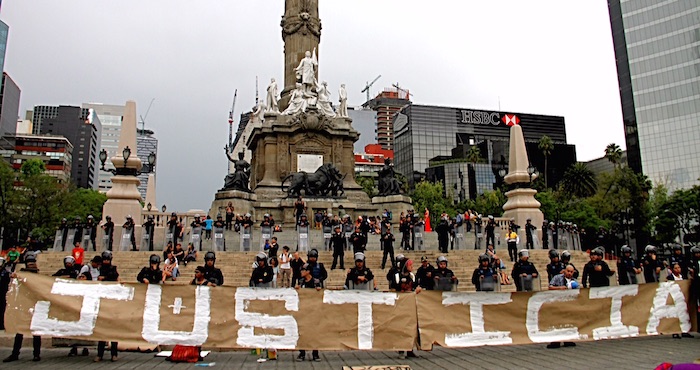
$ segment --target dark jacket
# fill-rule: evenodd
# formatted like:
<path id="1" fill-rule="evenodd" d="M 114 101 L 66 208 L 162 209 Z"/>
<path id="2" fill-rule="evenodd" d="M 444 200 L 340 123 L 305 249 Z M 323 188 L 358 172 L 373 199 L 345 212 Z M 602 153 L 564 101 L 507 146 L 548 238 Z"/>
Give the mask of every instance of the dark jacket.
<path id="1" fill-rule="evenodd" d="M 154 270 L 149 267 L 143 267 L 137 276 L 137 281 L 141 283 L 144 278 L 148 280 L 149 284 L 158 284 L 162 282 L 163 278 L 163 272 L 159 269 Z"/>

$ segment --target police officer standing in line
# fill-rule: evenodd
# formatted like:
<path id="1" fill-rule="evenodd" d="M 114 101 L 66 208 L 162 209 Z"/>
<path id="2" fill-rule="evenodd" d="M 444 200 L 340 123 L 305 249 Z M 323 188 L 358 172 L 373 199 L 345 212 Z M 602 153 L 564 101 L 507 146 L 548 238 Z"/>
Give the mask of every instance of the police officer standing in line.
<path id="1" fill-rule="evenodd" d="M 109 250 L 102 253 L 102 263 L 99 269 L 100 273 L 98 280 L 101 281 L 111 281 L 115 282 L 119 280 L 119 274 L 117 271 L 117 266 L 112 265 L 112 254 Z M 99 341 L 97 349 L 97 357 L 95 357 L 94 362 L 98 362 L 102 361 L 107 344 L 107 341 Z M 117 361 L 118 357 L 118 344 L 115 340 L 110 343 L 111 362 Z"/>
<path id="2" fill-rule="evenodd" d="M 19 356 L 24 336 L 23 334 L 17 333 L 14 339 L 13 349 L 11 355 L 4 359 L 3 362 L 6 363 L 19 360 Z M 25 267 L 20 269 L 21 272 L 39 273 L 36 256 L 34 253 L 28 253 L 24 259 Z M 33 338 L 33 361 L 36 362 L 41 360 L 40 354 L 41 350 L 41 337 L 34 335 Z M 12 272 L 9 278 L 15 278 L 17 277 L 16 273 Z"/>
<path id="3" fill-rule="evenodd" d="M 272 267 L 267 263 L 267 256 L 264 252 L 260 252 L 255 256 L 256 260 L 252 267 L 254 267 L 251 276 L 249 285 L 252 287 L 270 287 L 270 283 L 272 282 L 274 274 Z"/>
<path id="4" fill-rule="evenodd" d="M 550 263 L 546 266 L 548 277 L 548 282 L 551 282 L 552 278 L 557 275 L 561 274 L 565 267 L 564 263 L 560 261 L 559 251 L 553 249 L 549 251 Z"/>
<path id="5" fill-rule="evenodd" d="M 532 223 L 530 218 L 529 217 L 526 221 L 525 229 L 526 235 L 526 249 L 534 249 L 534 244 L 533 233 L 536 229 L 536 228 Z"/>
<path id="6" fill-rule="evenodd" d="M 72 228 L 75 230 L 74 241 L 80 241 L 82 240 L 83 230 L 83 226 L 81 222 L 81 218 L 78 216 L 76 216 L 73 223 Z"/>
<path id="7" fill-rule="evenodd" d="M 205 254 L 204 261 L 205 259 L 205 265 L 203 266 L 204 276 L 207 280 L 218 286 L 224 285 L 224 277 L 220 269 L 215 267 L 216 257 L 215 252 L 210 251 Z"/>
<path id="8" fill-rule="evenodd" d="M 641 270 L 634 259 L 632 257 L 632 249 L 626 245 L 621 246 L 621 257 L 617 264 L 618 274 L 618 279 L 619 285 L 624 285 L 637 284 L 638 282 L 637 275 L 641 273 Z"/>
<path id="9" fill-rule="evenodd" d="M 301 278 L 299 281 L 297 286 L 294 287 L 297 289 L 304 288 L 320 290 L 323 288 L 322 282 L 313 277 L 313 266 L 309 263 L 307 263 L 302 266 L 301 271 Z M 296 361 L 302 362 L 305 361 L 306 351 L 301 349 Z M 316 362 L 320 362 L 319 351 L 317 350 L 312 350 L 312 360 Z M 312 251 L 316 251 L 314 248 Z M 311 254 L 311 251 L 308 253 Z"/>
<path id="10" fill-rule="evenodd" d="M 652 245 L 647 245 L 645 248 L 645 256 L 640 260 L 640 265 L 643 269 L 646 284 L 647 283 L 660 282 L 660 275 L 661 271 L 664 267 L 663 263 L 657 256 L 656 251 L 656 247 Z"/>
<path id="11" fill-rule="evenodd" d="M 495 248 L 495 231 L 496 225 L 495 221 L 494 216 L 490 215 L 489 214 L 487 223 L 485 227 L 485 231 L 487 235 L 486 240 L 486 245 L 492 244 Z"/>
<path id="12" fill-rule="evenodd" d="M 163 273 L 159 266 L 161 261 L 159 256 L 153 253 L 149 258 L 149 266 L 143 267 L 137 276 L 136 280 L 141 283 L 148 284 L 159 284 L 163 282 Z"/>
<path id="13" fill-rule="evenodd" d="M 142 224 L 143 232 L 147 234 L 148 236 L 148 250 L 153 252 L 154 248 L 154 235 L 155 225 L 154 218 L 151 214 L 147 216 L 147 220 L 146 222 Z"/>
<path id="14" fill-rule="evenodd" d="M 336 225 L 333 233 L 331 237 L 329 246 L 333 253 L 333 260 L 331 270 L 333 270 L 337 267 L 338 258 L 339 260 L 340 269 L 344 269 L 344 251 L 345 239 L 341 231 L 341 225 Z"/>
<path id="15" fill-rule="evenodd" d="M 215 233 L 217 228 L 222 228 L 220 229 L 224 230 L 226 226 L 226 222 L 222 219 L 222 215 L 221 214 L 217 214 L 216 221 L 214 221 L 213 226 L 215 231 Z M 223 250 L 226 251 L 225 238 L 222 238 L 223 244 Z"/>
<path id="16" fill-rule="evenodd" d="M 415 275 L 417 284 L 426 290 L 434 290 L 435 281 L 433 277 L 435 269 L 429 262 L 428 258 L 425 256 L 421 256 L 421 266 L 417 270 Z M 392 265 L 392 270 L 394 267 Z"/>
<path id="17" fill-rule="evenodd" d="M 77 279 L 78 276 L 82 267 L 83 266 L 75 266 L 75 259 L 71 256 L 66 256 L 63 260 L 64 268 L 60 269 L 55 273 L 51 276 L 58 277 L 63 277 L 73 279 Z"/>
<path id="18" fill-rule="evenodd" d="M 172 241 L 173 245 L 177 244 L 178 239 L 182 240 L 182 228 L 180 223 L 175 212 L 172 212 L 170 218 L 167 223 L 169 233 L 171 233 L 173 237 Z"/>
<path id="19" fill-rule="evenodd" d="M 377 282 L 374 280 L 374 276 L 371 270 L 365 266 L 365 255 L 362 253 L 354 253 L 355 267 L 350 269 L 346 277 L 345 285 L 344 285 L 346 289 L 351 289 L 356 288 L 360 285 L 369 283 L 370 281 L 374 282 L 372 288 L 376 290 L 377 286 Z"/>
<path id="20" fill-rule="evenodd" d="M 400 219 L 399 230 L 402 234 L 402 238 L 401 242 L 400 249 L 405 250 L 409 250 L 411 243 L 411 229 L 410 216 L 405 216 Z"/>
<path id="21" fill-rule="evenodd" d="M 530 276 L 535 279 L 538 275 L 538 272 L 534 264 L 529 261 L 529 253 L 527 249 L 521 249 L 518 254 L 519 259 L 513 266 L 512 270 L 511 275 L 516 286 L 517 291 L 523 291 L 524 288 L 522 282 L 521 278 Z"/>
<path id="22" fill-rule="evenodd" d="M 65 250 L 65 246 L 67 239 L 68 231 L 69 227 L 66 218 L 62 218 L 61 222 L 58 228 L 61 232 L 62 236 L 62 241 L 61 245 L 63 250 Z"/>
<path id="23" fill-rule="evenodd" d="M 364 233 L 362 233 L 360 226 L 356 224 L 355 228 L 355 232 L 350 236 L 350 241 L 353 247 L 353 253 L 364 252 L 367 238 Z"/>
<path id="24" fill-rule="evenodd" d="M 126 221 L 122 226 L 125 231 L 126 232 L 130 232 L 130 242 L 132 247 L 131 251 L 137 251 L 137 249 L 135 239 L 135 224 L 133 220 L 131 215 L 126 216 Z"/>
<path id="25" fill-rule="evenodd" d="M 389 222 L 384 233 L 381 237 L 380 243 L 382 244 L 383 248 L 383 255 L 382 260 L 381 269 L 384 269 L 386 265 L 387 257 L 389 257 L 389 261 L 393 267 L 395 265 L 394 248 L 395 237 L 391 229 L 391 225 Z"/>
<path id="26" fill-rule="evenodd" d="M 590 261 L 583 267 L 582 284 L 584 288 L 591 287 L 602 287 L 610 285 L 609 277 L 613 275 L 614 273 L 603 259 L 605 252 L 604 247 L 598 247 L 590 252 Z"/>
<path id="27" fill-rule="evenodd" d="M 85 232 L 90 238 L 90 243 L 91 241 L 93 251 L 96 251 L 96 233 L 97 225 L 95 222 L 93 215 L 88 215 L 86 224 L 85 225 Z M 85 246 L 86 250 L 89 250 L 89 246 Z"/>
<path id="28" fill-rule="evenodd" d="M 558 249 L 559 237 L 558 238 L 559 233 L 559 229 L 558 225 L 555 225 L 554 222 L 550 222 L 549 224 L 551 231 L 553 245 L 553 249 Z"/>
<path id="29" fill-rule="evenodd" d="M 490 266 L 490 257 L 486 254 L 481 254 L 478 258 L 479 265 L 474 271 L 472 277 L 472 283 L 476 287 L 476 291 L 484 291 L 482 288 L 482 282 L 489 279 L 493 280 L 493 286 L 499 283 L 498 278 L 498 274 L 496 270 Z M 493 289 L 488 290 L 492 291 Z"/>
<path id="30" fill-rule="evenodd" d="M 448 253 L 449 234 L 450 230 L 450 226 L 446 217 L 442 217 L 439 222 L 435 229 L 438 235 L 438 239 L 439 249 L 441 253 Z"/>
<path id="31" fill-rule="evenodd" d="M 543 249 L 549 249 L 549 229 L 548 222 L 546 219 L 543 221 L 542 228 L 542 241 Z"/>
<path id="32" fill-rule="evenodd" d="M 328 276 L 327 271 L 322 263 L 318 262 L 318 252 L 315 248 L 310 250 L 307 254 L 307 263 L 311 268 L 311 274 L 314 280 L 316 280 L 321 287 L 324 287 L 324 283 Z"/>

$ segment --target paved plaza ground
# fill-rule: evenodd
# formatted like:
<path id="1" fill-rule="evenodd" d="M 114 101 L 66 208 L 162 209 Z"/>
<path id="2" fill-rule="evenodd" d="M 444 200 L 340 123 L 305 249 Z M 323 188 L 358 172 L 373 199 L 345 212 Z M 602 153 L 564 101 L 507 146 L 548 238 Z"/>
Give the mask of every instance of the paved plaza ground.
<path id="1" fill-rule="evenodd" d="M 295 362 L 296 352 L 286 351 L 280 352 L 279 360 L 258 363 L 256 356 L 247 351 L 213 352 L 205 358 L 205 363 L 216 363 L 212 368 L 227 369 L 341 369 L 346 366 L 408 365 L 413 369 L 602 369 L 652 369 L 662 362 L 683 363 L 692 362 L 700 358 L 700 335 L 694 332 L 696 339 L 674 339 L 670 336 L 663 336 L 581 343 L 572 348 L 546 349 L 544 344 L 485 347 L 466 349 L 444 349 L 437 347 L 431 352 L 418 352 L 421 358 L 400 360 L 395 352 L 337 351 L 321 352 L 321 362 Z M 41 362 L 32 362 L 31 346 L 24 348 L 19 361 L 8 364 L 0 364 L 3 369 L 29 368 L 34 369 L 154 369 L 176 369 L 195 368 L 194 364 L 173 364 L 151 354 L 126 352 L 120 353 L 119 361 L 113 363 L 109 361 L 93 363 L 94 347 L 89 357 L 66 357 L 68 350 L 64 348 L 43 349 Z M 2 347 L 0 351 L 2 359 L 10 354 L 10 348 Z"/>

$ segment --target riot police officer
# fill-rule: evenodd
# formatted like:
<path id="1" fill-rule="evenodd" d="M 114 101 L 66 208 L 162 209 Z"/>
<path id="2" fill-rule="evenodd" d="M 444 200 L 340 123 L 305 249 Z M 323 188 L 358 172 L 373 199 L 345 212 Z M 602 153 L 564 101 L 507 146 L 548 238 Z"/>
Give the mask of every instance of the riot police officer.
<path id="1" fill-rule="evenodd" d="M 182 240 L 182 227 L 175 212 L 172 212 L 170 218 L 167 223 L 168 231 L 172 236 L 172 241 L 173 245 L 177 244 L 178 239 Z"/>
<path id="2" fill-rule="evenodd" d="M 143 232 L 147 234 L 148 236 L 148 245 L 149 251 L 153 251 L 154 249 L 154 236 L 155 224 L 153 215 L 149 215 L 147 216 L 147 220 L 146 222 L 142 224 Z"/>
<path id="3" fill-rule="evenodd" d="M 579 272 L 576 268 L 573 263 L 570 262 L 571 258 L 571 253 L 567 250 L 566 250 L 561 253 L 561 262 L 565 265 L 563 266 L 571 265 L 574 269 L 574 273 L 573 278 L 577 280 L 579 276 Z"/>
<path id="4" fill-rule="evenodd" d="M 353 253 L 361 252 L 365 252 L 365 246 L 367 242 L 367 236 L 361 231 L 361 227 L 358 225 L 355 226 L 355 231 L 350 237 L 350 242 L 353 247 Z"/>
<path id="5" fill-rule="evenodd" d="M 534 264 L 529 261 L 529 252 L 526 248 L 519 251 L 518 256 L 519 260 L 514 264 L 512 270 L 511 275 L 516 286 L 517 291 L 524 291 L 525 286 L 523 286 L 521 278 L 526 277 L 530 277 L 535 278 L 538 276 L 538 272 Z"/>
<path id="6" fill-rule="evenodd" d="M 659 279 L 661 271 L 664 267 L 663 262 L 657 257 L 656 252 L 657 250 L 655 246 L 651 245 L 647 245 L 645 248 L 645 256 L 640 260 L 640 265 L 643 269 L 645 280 L 646 283 L 659 282 Z"/>
<path id="7" fill-rule="evenodd" d="M 681 267 L 682 275 L 684 279 L 689 279 L 688 272 L 688 268 L 689 262 L 683 254 L 683 249 L 681 245 L 677 244 L 672 244 L 672 253 L 670 257 L 669 256 L 668 266 L 672 266 L 677 264 Z"/>
<path id="8" fill-rule="evenodd" d="M 436 282 L 436 290 L 452 290 L 453 286 L 459 282 L 453 271 L 448 268 L 448 259 L 444 256 L 439 256 L 436 261 L 437 265 L 437 269 L 434 270 L 433 276 Z"/>
<path id="9" fill-rule="evenodd" d="M 76 266 L 75 258 L 71 256 L 66 256 L 63 260 L 64 267 L 56 272 L 52 276 L 64 277 L 72 279 L 77 279 L 80 272 L 81 266 Z"/>
<path id="10" fill-rule="evenodd" d="M 533 233 L 536 229 L 536 228 L 532 223 L 532 221 L 529 217 L 526 221 L 525 229 L 526 235 L 526 249 L 532 249 L 534 248 L 534 244 Z"/>
<path id="11" fill-rule="evenodd" d="M 394 247 L 395 237 L 391 229 L 391 224 L 389 223 L 384 234 L 381 237 L 381 243 L 383 247 L 383 255 L 382 260 L 381 269 L 384 269 L 386 265 L 387 255 L 389 258 L 389 262 L 393 265 L 395 264 L 394 259 Z"/>
<path id="12" fill-rule="evenodd" d="M 624 285 L 637 284 L 638 282 L 637 275 L 641 273 L 641 269 L 640 269 L 635 261 L 632 257 L 632 249 L 626 245 L 621 246 L 621 258 L 617 263 L 618 273 L 618 277 L 619 285 Z"/>
<path id="13" fill-rule="evenodd" d="M 330 241 L 330 248 L 333 252 L 333 260 L 331 270 L 335 270 L 339 258 L 340 269 L 344 269 L 344 251 L 345 239 L 342 234 L 340 225 L 336 225 Z"/>
<path id="14" fill-rule="evenodd" d="M 318 262 L 318 257 L 319 255 L 317 249 L 311 249 L 307 254 L 307 263 L 311 269 L 311 274 L 313 278 L 319 285 L 319 286 L 324 287 L 325 281 L 327 279 L 328 275 L 327 271 L 322 263 Z"/>
<path id="15" fill-rule="evenodd" d="M 60 230 L 62 235 L 62 241 L 61 245 L 63 250 L 65 250 L 65 246 L 67 238 L 68 232 L 69 227 L 66 218 L 62 218 L 60 225 L 58 226 L 58 230 Z"/>
<path id="16" fill-rule="evenodd" d="M 376 289 L 376 281 L 374 281 L 374 276 L 371 270 L 365 266 L 365 257 L 364 253 L 359 252 L 354 254 L 355 266 L 351 269 L 349 271 L 346 277 L 345 285 L 346 289 L 351 289 L 356 288 L 371 281 L 374 283 L 372 288 Z"/>
<path id="17" fill-rule="evenodd" d="M 159 266 L 161 261 L 159 256 L 153 253 L 149 258 L 149 266 L 143 267 L 137 276 L 136 280 L 141 283 L 148 284 L 159 284 L 164 281 L 163 277 L 163 273 Z"/>
<path id="18" fill-rule="evenodd" d="M 270 287 L 270 283 L 272 282 L 274 275 L 273 269 L 267 262 L 267 256 L 264 252 L 259 252 L 255 258 L 254 268 L 252 272 L 249 285 L 252 287 Z"/>
<path id="19" fill-rule="evenodd" d="M 560 256 L 558 251 L 552 248 L 548 253 L 550 259 L 550 263 L 546 266 L 548 277 L 548 282 L 551 282 L 552 278 L 557 275 L 561 274 L 565 267 L 564 263 L 560 261 Z"/>
<path id="20" fill-rule="evenodd" d="M 95 223 L 93 215 L 88 215 L 86 224 L 85 225 L 85 232 L 88 236 L 89 234 L 90 241 L 92 245 L 93 251 L 96 251 L 96 242 L 97 224 Z M 86 250 L 89 250 L 89 246 L 85 246 Z"/>
<path id="21" fill-rule="evenodd" d="M 131 215 L 127 215 L 126 217 L 126 221 L 123 225 L 124 232 L 130 232 L 130 242 L 132 247 L 131 251 L 137 251 L 137 249 L 135 239 L 135 224 Z"/>
<path id="22" fill-rule="evenodd" d="M 582 283 L 583 287 L 601 287 L 610 285 L 609 279 L 614 273 L 603 259 L 606 250 L 602 247 L 598 247 L 590 252 L 590 261 L 583 267 Z"/>
<path id="23" fill-rule="evenodd" d="M 220 269 L 215 267 L 216 257 L 215 252 L 210 251 L 205 254 L 204 261 L 205 259 L 205 264 L 203 267 L 204 273 L 204 277 L 209 281 L 218 286 L 223 285 L 224 281 L 224 277 Z"/>
<path id="24" fill-rule="evenodd" d="M 474 271 L 472 277 L 472 283 L 476 288 L 477 291 L 483 291 L 486 289 L 482 289 L 482 282 L 486 281 L 489 279 L 493 280 L 493 285 L 489 286 L 494 286 L 499 283 L 498 280 L 498 274 L 496 270 L 490 266 L 490 257 L 486 254 L 481 254 L 478 258 L 479 265 Z M 493 291 L 493 288 L 488 290 L 489 291 Z"/>
<path id="25" fill-rule="evenodd" d="M 117 271 L 117 266 L 112 264 L 112 251 L 104 251 L 102 254 L 102 263 L 99 269 L 100 273 L 98 280 L 101 281 L 118 281 L 119 277 L 119 273 Z M 102 360 L 107 345 L 107 341 L 98 341 L 97 356 L 93 361 L 98 362 Z M 118 344 L 115 340 L 110 343 L 110 353 L 112 361 L 116 361 L 118 354 Z"/>

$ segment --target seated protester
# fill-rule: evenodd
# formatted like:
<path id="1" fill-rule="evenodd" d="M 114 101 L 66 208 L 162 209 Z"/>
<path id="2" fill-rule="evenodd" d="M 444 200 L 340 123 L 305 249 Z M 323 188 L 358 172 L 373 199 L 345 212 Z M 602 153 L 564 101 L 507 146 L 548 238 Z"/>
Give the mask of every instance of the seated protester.
<path id="1" fill-rule="evenodd" d="M 7 264 L 10 268 L 11 271 L 14 271 L 17 264 L 19 263 L 20 259 L 20 253 L 17 246 L 12 245 L 9 250 L 6 256 L 7 258 Z"/>
<path id="2" fill-rule="evenodd" d="M 632 250 L 629 246 L 625 245 L 621 249 L 622 256 L 617 263 L 618 273 L 618 277 L 619 285 L 623 285 L 636 284 L 638 283 L 637 275 L 641 273 L 642 269 L 638 267 L 636 262 L 632 257 Z"/>
<path id="3" fill-rule="evenodd" d="M 674 264 L 670 266 L 670 272 L 667 277 L 666 281 L 679 281 L 684 280 L 684 277 L 682 273 L 682 269 L 679 263 L 674 263 Z"/>
<path id="4" fill-rule="evenodd" d="M 210 251 L 205 254 L 204 261 L 205 259 L 205 265 L 203 266 L 205 278 L 216 285 L 220 286 L 224 284 L 224 277 L 220 269 L 215 267 L 216 257 L 215 252 Z"/>
<path id="5" fill-rule="evenodd" d="M 213 283 L 207 280 L 204 275 L 204 268 L 203 266 L 199 266 L 195 268 L 194 277 L 194 278 L 190 284 L 191 285 L 196 285 L 205 286 L 216 287 L 216 284 Z"/>
<path id="6" fill-rule="evenodd" d="M 90 263 L 83 266 L 79 272 L 78 280 L 84 280 L 82 279 L 88 280 L 97 281 L 100 274 L 100 269 L 102 262 L 102 256 L 94 256 Z"/>
<path id="7" fill-rule="evenodd" d="M 178 262 L 173 253 L 170 253 L 167 259 L 164 264 L 162 280 L 164 283 L 167 278 L 171 278 L 172 281 L 176 281 L 179 274 L 178 266 Z"/>
<path id="8" fill-rule="evenodd" d="M 536 278 L 538 276 L 538 272 L 534 264 L 529 261 L 529 251 L 526 249 L 521 249 L 518 254 L 519 260 L 514 263 L 511 275 L 516 286 L 517 291 L 524 291 L 521 278 L 528 277 Z"/>
<path id="9" fill-rule="evenodd" d="M 434 268 L 429 262 L 427 256 L 421 256 L 421 265 L 418 269 L 416 273 L 417 284 L 424 290 L 433 290 L 434 288 L 435 281 L 433 278 Z M 395 270 L 393 273 L 396 274 Z"/>
<path id="10" fill-rule="evenodd" d="M 191 242 L 190 244 L 189 242 L 188 247 L 183 260 L 184 266 L 186 266 L 190 262 L 196 262 L 197 258 L 197 252 Z"/>
<path id="11" fill-rule="evenodd" d="M 361 284 L 366 284 L 371 281 L 373 282 L 372 289 L 377 289 L 377 283 L 374 279 L 374 276 L 371 270 L 365 266 L 365 255 L 359 252 L 354 254 L 355 266 L 348 271 L 344 287 L 347 289 L 360 289 Z"/>
<path id="12" fill-rule="evenodd" d="M 646 284 L 647 283 L 660 282 L 660 278 L 661 270 L 665 267 L 661 259 L 657 258 L 656 251 L 656 247 L 652 245 L 647 245 L 645 248 L 645 256 L 641 259 L 640 264 L 643 269 Z"/>
<path id="13" fill-rule="evenodd" d="M 550 262 L 546 267 L 548 276 L 548 283 L 555 276 L 561 274 L 565 267 L 565 266 L 560 260 L 559 252 L 553 249 L 548 251 Z"/>
<path id="14" fill-rule="evenodd" d="M 591 287 L 602 287 L 610 285 L 609 277 L 613 275 L 614 271 L 610 269 L 606 262 L 603 261 L 603 257 L 606 251 L 601 247 L 597 247 L 590 252 L 590 261 L 584 266 L 582 278 L 582 284 L 584 288 Z"/>
<path id="15" fill-rule="evenodd" d="M 554 276 L 550 281 L 548 290 L 555 290 L 578 289 L 579 285 L 575 278 L 573 277 L 575 270 L 573 266 L 569 264 L 565 268 L 561 273 Z M 552 342 L 545 347 L 549 349 L 558 348 L 561 346 L 561 342 Z M 576 346 L 575 342 L 564 342 L 564 347 L 569 347 Z"/>
<path id="16" fill-rule="evenodd" d="M 273 277 L 274 273 L 272 268 L 267 262 L 267 256 L 264 252 L 260 252 L 255 256 L 255 261 L 249 284 L 252 287 L 264 287 L 266 288 L 271 287 L 271 282 L 273 281 Z"/>
<path id="17" fill-rule="evenodd" d="M 60 269 L 54 274 L 51 276 L 56 276 L 68 278 L 73 279 L 77 279 L 80 272 L 82 266 L 77 266 L 75 263 L 75 259 L 71 256 L 67 256 L 63 258 L 64 268 Z"/>
<path id="18" fill-rule="evenodd" d="M 577 280 L 579 276 L 579 272 L 576 268 L 574 264 L 570 262 L 571 258 L 571 253 L 566 250 L 561 253 L 561 261 L 565 266 L 567 265 L 571 265 L 574 269 L 574 273 L 573 278 Z"/>
<path id="19" fill-rule="evenodd" d="M 119 274 L 117 271 L 117 266 L 112 265 L 112 251 L 104 251 L 102 254 L 102 263 L 100 267 L 100 274 L 98 278 L 99 281 L 113 281 L 115 282 L 119 280 Z M 93 362 L 98 362 L 102 361 L 107 344 L 107 341 L 98 341 L 97 354 Z M 110 353 L 112 362 L 117 361 L 118 357 L 118 344 L 115 340 L 110 343 Z"/>
<path id="20" fill-rule="evenodd" d="M 301 278 L 295 288 L 298 289 L 302 288 L 315 289 L 318 291 L 322 289 L 322 283 L 313 277 L 312 274 L 313 267 L 308 262 L 301 267 Z M 301 362 L 305 361 L 306 350 L 301 350 L 297 357 L 297 361 Z M 312 350 L 312 360 L 317 362 L 320 361 L 319 352 L 318 350 Z"/>
<path id="21" fill-rule="evenodd" d="M 508 285 L 512 284 L 510 277 L 506 274 L 506 266 L 504 262 L 498 256 L 494 254 L 491 259 L 490 266 L 492 268 L 498 273 L 500 277 L 501 285 Z"/>
<path id="22" fill-rule="evenodd" d="M 163 251 L 163 260 L 166 260 L 168 257 L 169 253 L 175 252 L 174 251 L 174 246 L 172 242 L 170 241 L 169 241 L 166 246 L 166 247 Z"/>
<path id="23" fill-rule="evenodd" d="M 485 254 L 481 254 L 478 258 L 479 265 L 474 271 L 472 277 L 472 282 L 476 288 L 476 291 L 486 291 L 482 289 L 482 281 L 489 280 L 487 279 L 493 280 L 493 284 L 498 284 L 498 272 L 490 266 L 490 260 L 489 256 Z M 495 289 L 492 288 L 487 291 L 492 291 Z"/>
<path id="24" fill-rule="evenodd" d="M 160 268 L 160 258 L 158 255 L 152 254 L 149 259 L 149 266 L 143 267 L 137 276 L 137 281 L 146 284 L 160 284 L 164 279 L 163 273 Z"/>
<path id="25" fill-rule="evenodd" d="M 674 264 L 678 264 L 681 269 L 681 275 L 686 278 L 688 277 L 688 270 L 689 264 L 687 258 L 683 254 L 683 249 L 681 245 L 677 244 L 673 244 L 672 249 L 672 253 L 668 260 L 669 274 L 673 274 L 671 268 Z"/>
<path id="26" fill-rule="evenodd" d="M 182 245 L 181 243 L 177 243 L 173 252 L 174 257 L 177 259 L 178 263 L 181 263 L 183 260 L 185 256 L 185 252 L 182 247 Z"/>
<path id="27" fill-rule="evenodd" d="M 74 264 L 81 266 L 83 265 L 84 257 L 85 250 L 81 247 L 81 245 L 79 241 L 74 242 L 74 247 L 72 251 L 71 256 L 74 258 L 75 262 Z"/>
<path id="28" fill-rule="evenodd" d="M 436 282 L 436 290 L 451 290 L 454 285 L 458 284 L 458 280 L 453 271 L 447 268 L 448 262 L 445 256 L 439 256 L 437 259 L 437 263 L 438 267 L 434 272 L 434 278 Z"/>
<path id="29" fill-rule="evenodd" d="M 15 336 L 12 352 L 7 358 L 3 359 L 4 364 L 5 363 L 11 362 L 19 360 L 20 351 L 22 346 L 24 336 L 18 332 Z M 35 253 L 28 253 L 24 259 L 25 267 L 20 269 L 20 272 L 38 273 L 37 261 Z M 37 362 L 41 360 L 40 356 L 41 348 L 41 337 L 35 335 L 33 338 L 33 361 Z M 10 278 L 15 278 L 18 276 L 13 272 L 10 276 Z"/>

